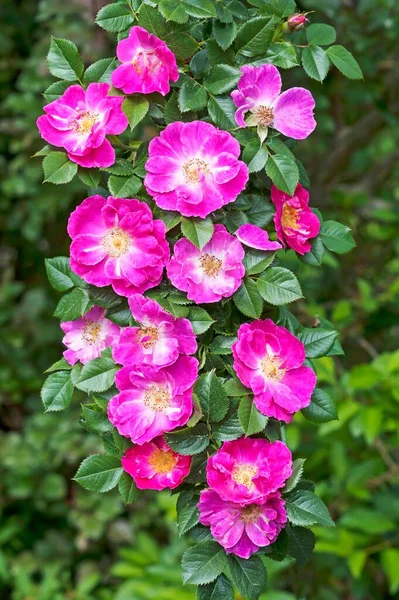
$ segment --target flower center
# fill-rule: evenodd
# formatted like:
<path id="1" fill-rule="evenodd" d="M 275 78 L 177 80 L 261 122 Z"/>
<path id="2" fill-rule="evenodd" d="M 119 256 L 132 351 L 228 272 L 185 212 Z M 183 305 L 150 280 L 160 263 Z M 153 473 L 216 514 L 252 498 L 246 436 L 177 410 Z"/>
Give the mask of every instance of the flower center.
<path id="1" fill-rule="evenodd" d="M 149 464 L 152 468 L 157 474 L 162 474 L 169 473 L 175 466 L 177 462 L 176 457 L 173 452 L 169 451 L 164 451 L 160 449 L 157 449 L 150 455 L 148 460 Z"/>
<path id="2" fill-rule="evenodd" d="M 183 173 L 186 183 L 198 183 L 200 180 L 200 174 L 206 175 L 210 172 L 208 165 L 205 161 L 197 158 L 192 158 L 185 163 L 182 168 Z"/>
<path id="3" fill-rule="evenodd" d="M 257 466 L 241 463 L 239 463 L 234 466 L 232 473 L 232 479 L 237 483 L 241 484 L 250 489 L 254 486 L 252 479 L 257 474 L 258 470 Z"/>
<path id="4" fill-rule="evenodd" d="M 244 524 L 249 524 L 254 522 L 258 519 L 262 512 L 262 510 L 260 506 L 256 505 L 250 505 L 242 508 L 241 512 L 240 519 Z"/>
<path id="5" fill-rule="evenodd" d="M 155 345 L 159 338 L 158 333 L 158 328 L 153 326 L 142 328 L 138 331 L 137 337 L 138 335 L 138 339 L 142 344 L 145 349 L 151 348 Z M 146 337 L 145 341 L 141 341 Z"/>
<path id="6" fill-rule="evenodd" d="M 131 239 L 129 234 L 125 231 L 118 227 L 113 227 L 115 228 L 109 230 L 103 237 L 101 243 L 108 255 L 114 258 L 118 258 L 128 252 L 131 244 Z"/>
<path id="7" fill-rule="evenodd" d="M 299 216 L 297 209 L 287 203 L 283 205 L 281 221 L 284 229 L 288 228 L 297 229 L 297 223 Z"/>
<path id="8" fill-rule="evenodd" d="M 269 107 L 263 106 L 258 106 L 254 112 L 257 118 L 258 122 L 258 124 L 264 127 L 269 127 L 272 123 L 274 118 L 273 109 Z"/>
<path id="9" fill-rule="evenodd" d="M 144 398 L 144 403 L 146 407 L 151 409 L 157 412 L 161 412 L 165 410 L 169 407 L 171 398 L 169 392 L 165 387 L 155 384 L 150 386 L 148 390 L 145 391 Z"/>
<path id="10" fill-rule="evenodd" d="M 217 258 L 216 256 L 205 253 L 205 254 L 201 255 L 199 259 L 201 267 L 206 275 L 213 277 L 217 276 L 220 271 L 222 267 L 222 260 Z"/>
<path id="11" fill-rule="evenodd" d="M 161 62 L 154 51 L 147 51 L 142 49 L 137 52 L 132 61 L 133 66 L 138 74 L 142 74 L 143 72 L 150 73 L 154 71 L 157 67 L 161 65 Z"/>
<path id="12" fill-rule="evenodd" d="M 94 124 L 98 121 L 99 115 L 95 113 L 89 111 L 85 111 L 80 114 L 77 119 L 74 120 L 72 124 L 74 129 L 76 132 L 85 134 L 89 132 Z"/>
<path id="13" fill-rule="evenodd" d="M 260 368 L 263 374 L 267 379 L 271 379 L 276 381 L 280 381 L 283 377 L 285 373 L 285 369 L 280 369 L 281 362 L 282 362 L 280 358 L 276 356 L 267 356 L 260 362 Z"/>
<path id="14" fill-rule="evenodd" d="M 82 340 L 88 344 L 91 345 L 95 344 L 98 340 L 100 336 L 101 332 L 101 326 L 97 321 L 87 320 L 83 328 L 82 333 Z"/>

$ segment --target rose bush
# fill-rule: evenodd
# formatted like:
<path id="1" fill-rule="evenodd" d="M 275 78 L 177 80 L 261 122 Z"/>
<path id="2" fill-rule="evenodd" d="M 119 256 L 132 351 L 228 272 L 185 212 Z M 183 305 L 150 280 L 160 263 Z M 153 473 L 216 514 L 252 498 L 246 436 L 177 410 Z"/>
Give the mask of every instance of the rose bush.
<path id="1" fill-rule="evenodd" d="M 71 403 L 74 387 L 90 395 L 82 416 L 83 425 L 103 437 L 104 453 L 85 458 L 74 478 L 90 491 L 106 492 L 117 486 L 125 502 L 133 502 L 138 489 L 176 489 L 183 499 L 177 507 L 180 534 L 191 533 L 194 543 L 182 557 L 183 581 L 197 585 L 200 600 L 216 593 L 224 600 L 233 598 L 233 584 L 245 598 L 257 599 L 267 581 L 261 553 L 279 560 L 300 546 L 302 563 L 313 550 L 313 535 L 305 526 L 334 524 L 310 481 L 302 480 L 303 459 L 291 460 L 284 429 L 300 409 L 308 419 L 321 423 L 335 417 L 334 403 L 325 391 L 315 393 L 316 377 L 311 359 L 343 354 L 333 326 L 326 321 L 305 328 L 285 306 L 303 297 L 299 280 L 288 267 L 285 249 L 290 247 L 307 265 L 321 266 L 325 247 L 340 255 L 355 246 L 349 228 L 334 221 L 323 222 L 321 213 L 309 207 L 308 178 L 289 138 L 301 141 L 314 131 L 314 98 L 305 87 L 283 91 L 280 70 L 302 64 L 308 76 L 322 81 L 331 61 L 348 77 L 362 77 L 355 59 L 341 46 L 332 46 L 331 31 L 319 24 L 318 43 L 296 44 L 286 34 L 295 3 L 233 2 L 225 6 L 210 0 L 187 0 L 177 7 L 172 2 L 125 1 L 101 8 L 95 22 L 118 35 L 117 57 L 96 62 L 86 69 L 74 43 L 52 38 L 48 60 L 50 73 L 59 78 L 44 94 L 51 101 L 37 125 L 45 141 L 65 148 L 68 154 L 43 147 L 45 181 L 67 184 L 78 172 L 89 193 L 69 218 L 70 260 L 59 257 L 47 260 L 50 282 L 58 291 L 67 292 L 55 310 L 66 333 L 67 356 L 54 364 L 41 392 L 46 411 L 62 411 Z M 306 29 L 297 35 L 306 42 Z"/>

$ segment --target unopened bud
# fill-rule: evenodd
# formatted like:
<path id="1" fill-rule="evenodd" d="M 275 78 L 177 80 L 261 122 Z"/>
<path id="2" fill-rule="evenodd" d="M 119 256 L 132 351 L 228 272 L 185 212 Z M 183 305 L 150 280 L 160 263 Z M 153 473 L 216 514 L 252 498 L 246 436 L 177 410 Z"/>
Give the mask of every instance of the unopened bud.
<path id="1" fill-rule="evenodd" d="M 305 14 L 297 13 L 298 14 L 294 14 L 289 17 L 284 25 L 284 28 L 286 32 L 291 32 L 298 31 L 304 28 L 305 25 L 308 20 Z"/>

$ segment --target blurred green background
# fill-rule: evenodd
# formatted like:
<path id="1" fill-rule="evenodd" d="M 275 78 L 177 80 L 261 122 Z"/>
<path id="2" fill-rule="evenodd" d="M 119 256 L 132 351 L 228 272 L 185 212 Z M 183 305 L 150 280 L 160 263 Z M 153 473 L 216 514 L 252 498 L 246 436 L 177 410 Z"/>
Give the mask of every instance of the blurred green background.
<path id="1" fill-rule="evenodd" d="M 97 440 L 78 425 L 78 405 L 61 414 L 44 414 L 39 395 L 45 368 L 59 358 L 61 333 L 56 319 L 51 317 L 58 298 L 45 279 L 44 258 L 69 252 L 65 224 L 72 207 L 83 199 L 86 189 L 78 182 L 64 186 L 42 185 L 41 160 L 29 158 L 43 146 L 34 123 L 43 106 L 42 92 L 52 81 L 44 62 L 51 35 L 72 39 L 79 47 L 87 63 L 114 54 L 115 39 L 92 24 L 101 3 L 94 0 L 2 0 L 0 8 L 1 33 L 0 40 L 0 150 L 0 228 L 3 234 L 0 246 L 0 472 L 0 596 L 2 600 L 193 600 L 195 589 L 181 585 L 179 561 L 188 541 L 178 539 L 175 527 L 175 499 L 167 493 L 141 495 L 138 502 L 126 510 L 116 492 L 93 496 L 70 480 L 82 458 L 99 449 Z M 316 96 L 318 129 L 299 149 L 312 181 L 311 203 L 325 215 L 352 226 L 358 246 L 352 253 L 339 259 L 328 253 L 322 269 L 307 266 L 292 256 L 291 261 L 303 285 L 306 301 L 293 309 L 305 325 L 312 325 L 317 317 L 330 319 L 340 330 L 346 357 L 317 359 L 318 376 L 337 400 L 340 419 L 317 427 L 298 415 L 287 430 L 289 444 L 297 457 L 306 457 L 305 477 L 314 479 L 338 526 L 334 529 L 314 528 L 318 544 L 310 563 L 299 572 L 290 560 L 268 564 L 270 589 L 261 600 L 379 600 L 399 597 L 399 472 L 398 468 L 399 338 L 399 140 L 398 49 L 399 12 L 396 0 L 311 0 L 298 3 L 302 10 L 317 10 L 311 20 L 331 23 L 338 29 L 338 40 L 354 53 L 364 72 L 366 82 L 351 82 L 332 69 L 323 85 L 311 81 L 300 69 L 284 72 L 285 84 L 308 86 Z"/>

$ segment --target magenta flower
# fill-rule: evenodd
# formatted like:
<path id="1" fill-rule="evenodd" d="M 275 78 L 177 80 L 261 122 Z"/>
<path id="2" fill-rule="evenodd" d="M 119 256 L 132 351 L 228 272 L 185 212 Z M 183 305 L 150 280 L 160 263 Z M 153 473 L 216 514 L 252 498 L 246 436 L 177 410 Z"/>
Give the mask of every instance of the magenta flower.
<path id="1" fill-rule="evenodd" d="M 263 414 L 289 423 L 296 412 L 309 405 L 316 382 L 316 376 L 311 368 L 303 365 L 305 358 L 305 345 L 285 328 L 275 325 L 271 319 L 255 321 L 241 325 L 238 331 L 238 340 L 232 345 L 234 360 L 233 366 L 242 383 L 253 390 L 255 405 Z"/>
<path id="2" fill-rule="evenodd" d="M 281 93 L 282 81 L 278 70 L 273 64 L 265 64 L 258 67 L 252 66 L 241 66 L 242 75 L 238 83 L 238 90 L 234 90 L 231 95 L 234 103 L 238 108 L 236 112 L 236 122 L 240 127 L 244 127 L 248 124 L 264 127 L 271 127 L 288 137 L 296 139 L 303 139 L 309 136 L 316 127 L 316 122 L 313 116 L 313 111 L 315 104 L 312 94 L 304 88 L 296 87 Z M 246 124 L 243 116 L 250 110 L 251 116 Z"/>
<path id="3" fill-rule="evenodd" d="M 287 521 L 284 501 L 279 493 L 274 493 L 267 496 L 262 504 L 249 504 L 244 506 L 233 502 L 222 500 L 218 494 L 212 489 L 206 489 L 201 492 L 198 506 L 200 514 L 199 522 L 206 526 L 210 526 L 212 536 L 225 548 L 226 552 L 235 554 L 242 558 L 247 559 L 261 547 L 266 547 L 274 542 Z"/>
<path id="4" fill-rule="evenodd" d="M 120 434 L 131 439 L 135 443 L 141 445 L 164 433 L 186 424 L 191 415 L 193 407 L 192 389 L 198 374 L 198 362 L 195 358 L 182 355 L 173 365 L 157 370 L 150 366 L 142 365 L 138 368 L 130 366 L 123 367 L 116 375 L 116 386 L 121 392 L 112 398 L 108 405 L 108 418 L 117 429 Z"/>
<path id="5" fill-rule="evenodd" d="M 204 218 L 212 212 L 235 200 L 240 192 L 244 189 L 249 177 L 247 165 L 238 159 L 240 152 L 240 145 L 228 132 L 219 130 L 211 124 L 200 121 L 195 121 L 187 123 L 177 122 L 170 124 L 161 132 L 160 136 L 153 139 L 149 146 L 149 159 L 146 164 L 147 174 L 144 181 L 145 187 L 161 209 L 175 210 L 188 217 L 193 216 Z"/>
<path id="6" fill-rule="evenodd" d="M 128 38 L 121 40 L 117 46 L 117 57 L 123 64 L 115 69 L 110 77 L 115 88 L 122 89 L 124 93 L 129 94 L 137 93 L 146 94 L 158 92 L 165 96 L 170 90 L 170 80 L 176 82 L 179 77 L 175 56 L 163 41 L 139 26 L 133 26 L 130 31 Z"/>
<path id="7" fill-rule="evenodd" d="M 230 234 L 223 225 L 216 225 L 211 239 L 201 251 L 191 242 L 184 238 L 177 241 L 174 248 L 174 254 L 167 268 L 167 275 L 175 287 L 187 293 L 188 298 L 199 304 L 219 301 L 222 297 L 230 297 L 238 289 L 245 274 L 245 269 L 242 262 L 245 254 L 241 243 Z"/>
<path id="8" fill-rule="evenodd" d="M 99 307 L 95 306 L 88 311 L 84 316 L 76 320 L 63 322 L 60 325 L 65 335 L 62 341 L 68 349 L 62 354 L 69 364 L 72 365 L 79 361 L 84 364 L 93 359 L 99 357 L 104 349 L 118 343 L 121 328 L 105 317 L 105 310 Z"/>
<path id="9" fill-rule="evenodd" d="M 249 247 L 266 251 L 275 251 L 282 248 L 281 244 L 270 240 L 268 232 L 255 225 L 249 224 L 244 224 L 235 231 L 235 235 L 240 242 Z"/>
<path id="10" fill-rule="evenodd" d="M 138 294 L 135 294 L 129 298 L 129 305 L 135 320 L 142 327 L 128 327 L 123 330 L 118 343 L 113 349 L 113 356 L 115 361 L 125 366 L 135 365 L 136 367 L 142 364 L 153 365 L 157 369 L 173 364 L 178 358 L 179 354 L 192 354 L 196 352 L 197 348 L 196 338 L 190 321 L 185 318 L 176 318 L 166 311 L 155 301 Z"/>
<path id="11" fill-rule="evenodd" d="M 166 488 L 173 489 L 179 486 L 188 474 L 190 470 L 192 459 L 190 456 L 185 456 L 175 453 L 166 443 L 162 437 L 158 437 L 151 442 L 147 442 L 140 446 L 136 445 L 128 449 L 122 459 L 122 467 L 133 479 L 137 487 L 141 490 L 151 489 L 159 491 Z"/>
<path id="12" fill-rule="evenodd" d="M 44 106 L 45 115 L 40 116 L 37 121 L 38 128 L 43 139 L 54 146 L 64 147 L 67 152 L 69 159 L 83 167 L 110 167 L 115 161 L 115 152 L 106 135 L 116 135 L 122 133 L 128 125 L 128 120 L 122 109 L 123 96 L 107 96 L 111 86 L 107 83 L 91 83 L 85 91 L 80 85 L 71 85 L 60 98 Z"/>
<path id="13" fill-rule="evenodd" d="M 281 488 L 292 473 L 292 458 L 290 450 L 283 442 L 277 441 L 272 443 L 265 439 L 243 438 L 234 441 L 225 442 L 219 450 L 209 458 L 207 465 L 207 483 L 223 500 L 232 502 L 245 506 L 249 504 L 261 505 L 266 501 L 270 494 Z"/>
<path id="14" fill-rule="evenodd" d="M 308 240 L 318 236 L 320 229 L 320 222 L 317 216 L 312 211 L 309 206 L 309 192 L 299 184 L 298 184 L 292 197 L 272 186 L 271 195 L 272 201 L 276 207 L 276 212 L 274 216 L 274 222 L 278 239 L 282 242 L 285 247 L 291 248 L 299 254 L 303 255 L 311 250 L 311 244 Z"/>
<path id="15" fill-rule="evenodd" d="M 162 221 L 154 220 L 148 205 L 135 199 L 122 199 L 110 197 L 106 199 L 96 194 L 84 200 L 71 214 L 68 223 L 68 233 L 72 239 L 70 264 L 73 271 L 89 283 L 101 287 L 111 285 L 116 293 L 125 296 L 140 293 L 159 284 L 162 278 L 163 269 L 169 258 L 169 248 L 165 235 L 166 228 Z"/>

